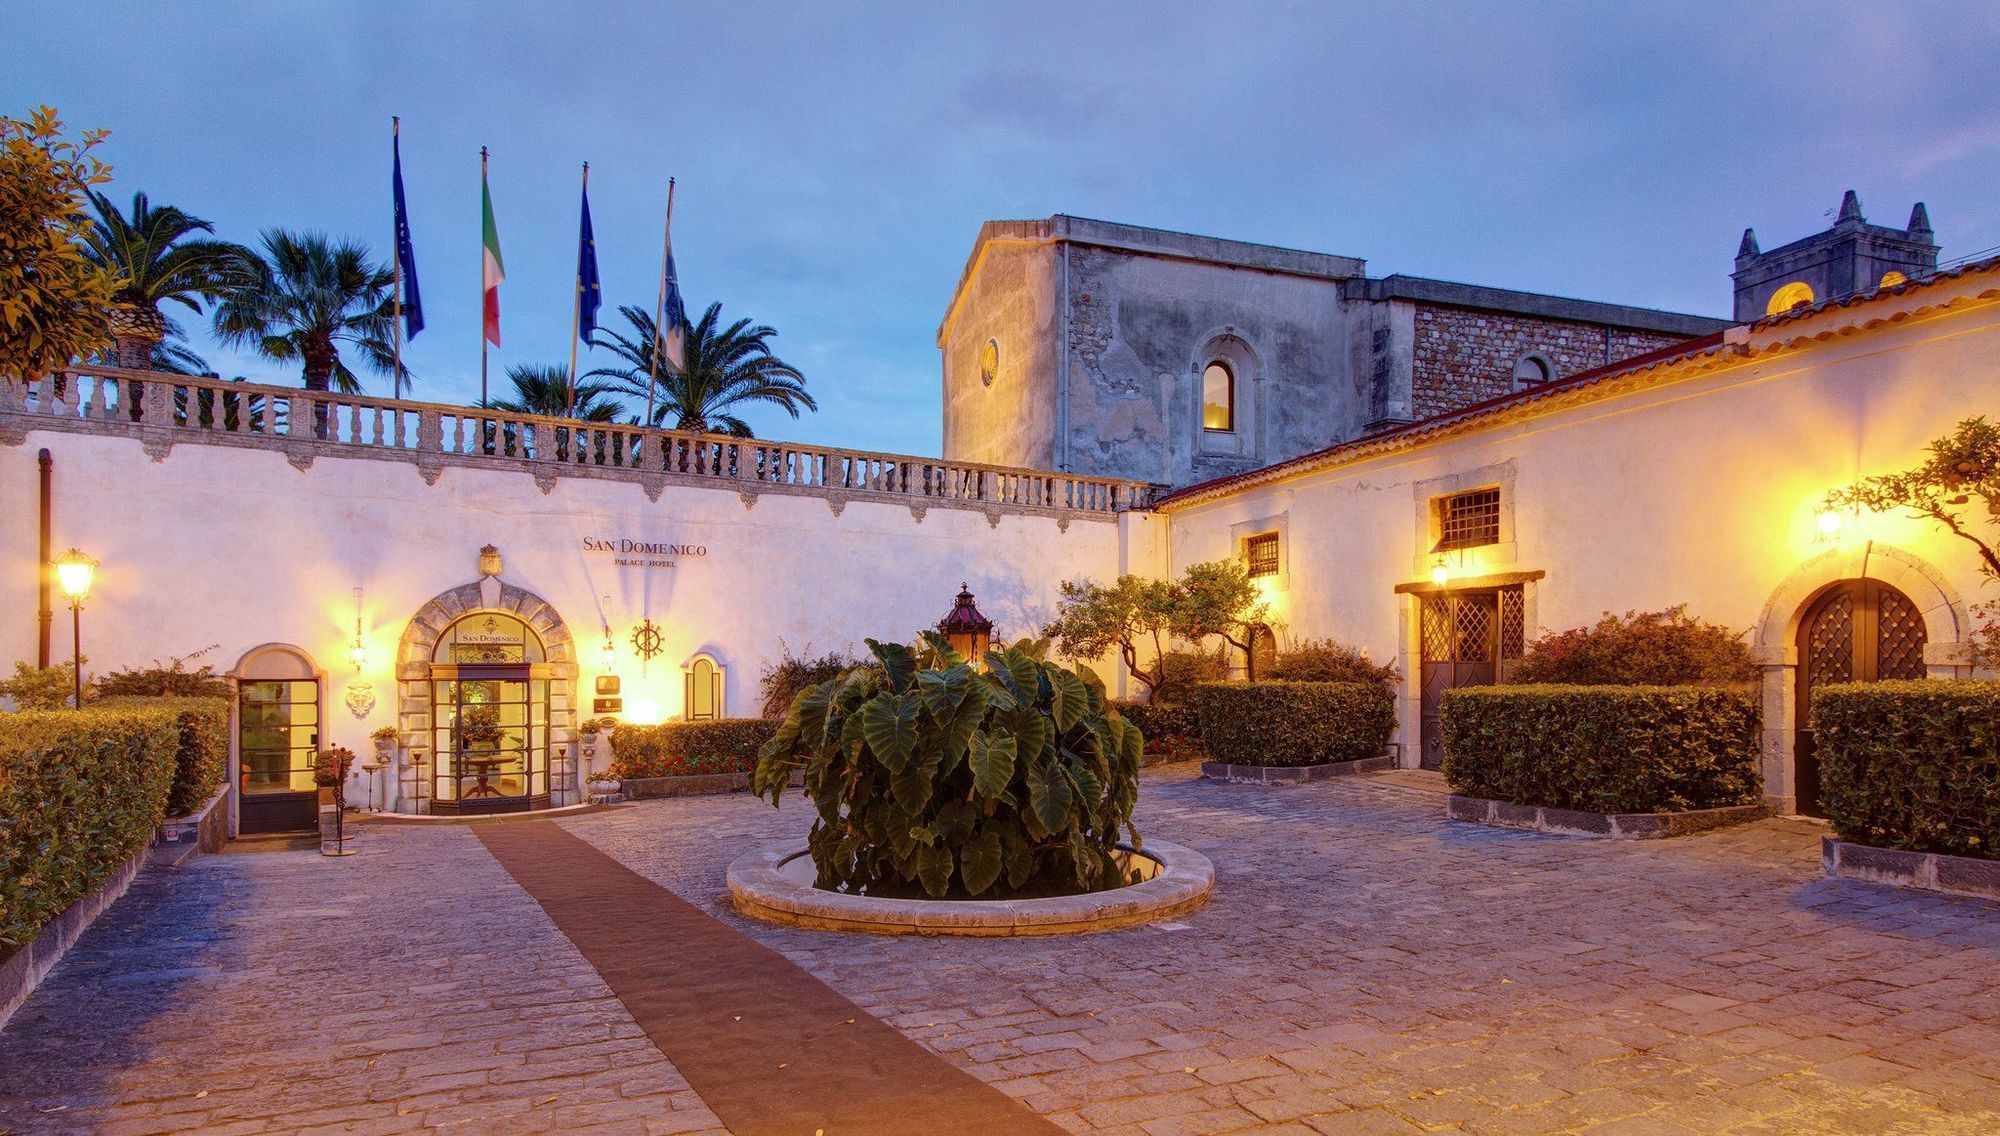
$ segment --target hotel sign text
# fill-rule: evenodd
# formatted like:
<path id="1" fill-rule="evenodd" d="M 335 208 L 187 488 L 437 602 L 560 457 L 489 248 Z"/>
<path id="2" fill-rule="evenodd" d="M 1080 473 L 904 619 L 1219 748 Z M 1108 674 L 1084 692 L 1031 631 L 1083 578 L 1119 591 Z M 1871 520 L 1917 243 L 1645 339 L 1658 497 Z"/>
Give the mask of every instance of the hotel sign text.
<path id="1" fill-rule="evenodd" d="M 603 538 L 583 537 L 582 550 L 588 553 L 600 553 L 612 555 L 614 566 L 632 566 L 648 568 L 672 568 L 681 557 L 697 558 L 705 557 L 708 551 L 706 545 L 642 541 L 625 538 Z"/>

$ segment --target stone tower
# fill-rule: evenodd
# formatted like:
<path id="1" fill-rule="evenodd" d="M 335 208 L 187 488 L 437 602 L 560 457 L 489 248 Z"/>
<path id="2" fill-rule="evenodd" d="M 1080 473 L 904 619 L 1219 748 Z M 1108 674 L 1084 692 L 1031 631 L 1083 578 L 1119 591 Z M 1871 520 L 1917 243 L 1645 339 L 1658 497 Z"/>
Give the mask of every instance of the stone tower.
<path id="1" fill-rule="evenodd" d="M 1846 191 L 1834 224 L 1825 231 L 1766 252 L 1760 250 L 1754 229 L 1746 229 L 1736 258 L 1734 316 L 1739 323 L 1747 323 L 1797 306 L 1837 300 L 1909 279 L 1922 279 L 1935 272 L 1939 249 L 1923 202 L 1916 203 L 1904 230 L 1866 223 L 1855 192 Z"/>

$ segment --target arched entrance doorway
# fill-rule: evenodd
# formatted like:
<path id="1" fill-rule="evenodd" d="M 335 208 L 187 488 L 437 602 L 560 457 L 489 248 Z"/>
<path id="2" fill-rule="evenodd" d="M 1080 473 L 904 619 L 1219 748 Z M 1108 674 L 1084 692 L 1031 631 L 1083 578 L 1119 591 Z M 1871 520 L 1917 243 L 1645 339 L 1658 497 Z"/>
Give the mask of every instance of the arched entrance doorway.
<path id="1" fill-rule="evenodd" d="M 550 801 L 549 758 L 552 672 L 541 637 L 519 617 L 509 612 L 476 611 L 457 618 L 438 636 L 429 667 L 434 712 L 432 812 L 442 814 L 502 813 L 547 807 Z"/>
<path id="2" fill-rule="evenodd" d="M 1832 584 L 1808 606 L 1797 630 L 1797 679 L 1794 759 L 1797 811 L 1808 816 L 1824 816 L 1819 799 L 1819 766 L 1809 719 L 1812 690 L 1832 683 L 1925 678 L 1924 648 L 1929 638 L 1921 610 L 1897 588 L 1873 579 L 1849 579 Z"/>

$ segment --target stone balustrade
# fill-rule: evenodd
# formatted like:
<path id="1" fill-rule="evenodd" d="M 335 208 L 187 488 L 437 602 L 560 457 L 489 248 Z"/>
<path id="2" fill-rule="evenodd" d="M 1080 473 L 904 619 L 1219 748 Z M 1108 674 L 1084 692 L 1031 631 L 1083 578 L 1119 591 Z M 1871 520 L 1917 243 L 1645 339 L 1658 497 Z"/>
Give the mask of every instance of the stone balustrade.
<path id="1" fill-rule="evenodd" d="M 411 460 L 430 482 L 447 464 L 500 464 L 534 472 L 546 493 L 560 476 L 613 476 L 638 480 L 655 500 L 664 484 L 689 482 L 750 492 L 772 490 L 907 501 L 914 509 L 932 505 L 1062 514 L 1113 514 L 1148 505 L 1152 490 L 1145 483 L 908 456 L 605 423 L 106 367 L 86 366 L 27 381 L 0 381 L 0 442 L 19 442 L 30 428 L 136 435 L 157 460 L 182 443 L 244 445 L 283 451 L 302 469 L 317 455 Z"/>

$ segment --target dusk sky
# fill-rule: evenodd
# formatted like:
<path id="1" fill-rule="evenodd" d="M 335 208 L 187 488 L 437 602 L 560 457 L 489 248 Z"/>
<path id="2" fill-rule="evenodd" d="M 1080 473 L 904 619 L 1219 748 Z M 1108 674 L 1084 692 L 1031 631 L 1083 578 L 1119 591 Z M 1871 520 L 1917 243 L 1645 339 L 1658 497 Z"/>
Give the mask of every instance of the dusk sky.
<path id="1" fill-rule="evenodd" d="M 118 200 L 141 188 L 248 244 L 264 226 L 324 229 L 391 249 L 390 115 L 402 115 L 405 173 L 429 327 L 408 349 L 418 397 L 463 403 L 478 397 L 479 146 L 492 147 L 492 192 L 508 271 L 495 379 L 512 363 L 567 360 L 581 162 L 588 160 L 608 324 L 618 303 L 653 309 L 666 179 L 678 177 L 675 249 L 687 303 L 772 324 L 777 353 L 802 369 L 823 410 L 795 424 L 770 409 L 748 414 L 760 436 L 930 454 L 941 447 L 937 325 L 981 221 L 1068 213 L 1367 258 L 1370 275 L 1405 273 L 1717 315 L 1728 313 L 1731 260 L 1746 224 L 1771 248 L 1824 227 L 1844 188 L 1857 189 L 1870 221 L 1902 226 L 1914 200 L 1926 200 L 1947 260 L 2000 245 L 2000 7 L 1979 4 L 1575 5 L 897 4 L 160 4 L 8 4 L 0 105 L 10 114 L 53 103 L 73 129 L 107 127 Z M 297 370 L 221 350 L 199 334 L 195 346 L 225 375 L 294 384 Z"/>

